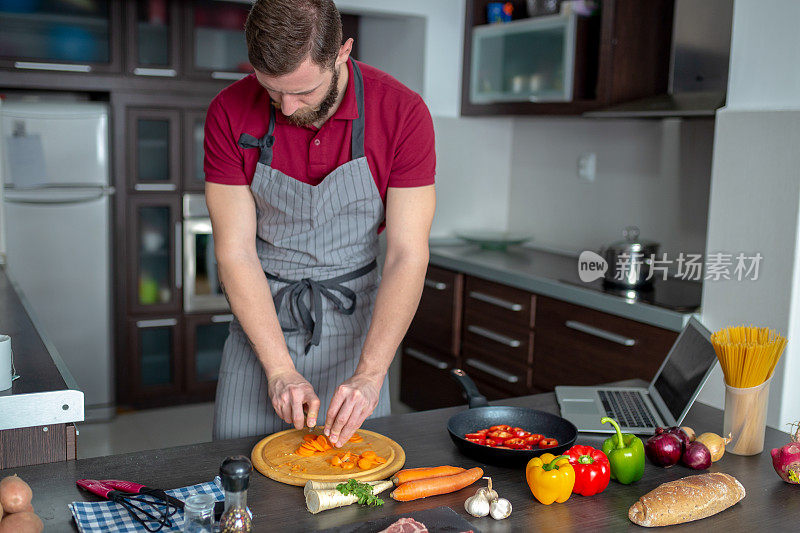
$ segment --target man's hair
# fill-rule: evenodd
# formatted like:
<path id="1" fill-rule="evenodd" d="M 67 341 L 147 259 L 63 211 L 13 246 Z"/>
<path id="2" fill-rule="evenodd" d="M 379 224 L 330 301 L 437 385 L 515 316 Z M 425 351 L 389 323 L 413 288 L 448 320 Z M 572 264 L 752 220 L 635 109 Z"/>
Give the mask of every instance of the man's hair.
<path id="1" fill-rule="evenodd" d="M 256 70 L 272 76 L 279 76 L 294 72 L 309 54 L 313 62 L 325 68 L 333 68 L 342 40 L 342 29 L 341 18 L 333 0 L 257 0 L 252 7 L 246 20 L 245 31 L 249 61 Z"/>

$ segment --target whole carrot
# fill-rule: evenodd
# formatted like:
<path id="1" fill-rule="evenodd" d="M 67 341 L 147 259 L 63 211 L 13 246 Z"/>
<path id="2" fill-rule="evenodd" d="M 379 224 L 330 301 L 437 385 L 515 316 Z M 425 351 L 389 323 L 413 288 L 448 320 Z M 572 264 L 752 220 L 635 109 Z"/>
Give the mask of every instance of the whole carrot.
<path id="1" fill-rule="evenodd" d="M 437 467 L 428 467 L 399 470 L 390 480 L 397 486 L 406 482 L 422 479 L 447 476 L 459 473 L 465 471 L 463 468 L 450 466 L 441 466 Z"/>
<path id="2" fill-rule="evenodd" d="M 468 486 L 480 479 L 483 475 L 483 470 L 476 467 L 459 473 L 447 476 L 414 480 L 402 484 L 391 493 L 391 497 L 398 501 L 409 501 L 430 496 L 444 494 L 456 491 Z"/>

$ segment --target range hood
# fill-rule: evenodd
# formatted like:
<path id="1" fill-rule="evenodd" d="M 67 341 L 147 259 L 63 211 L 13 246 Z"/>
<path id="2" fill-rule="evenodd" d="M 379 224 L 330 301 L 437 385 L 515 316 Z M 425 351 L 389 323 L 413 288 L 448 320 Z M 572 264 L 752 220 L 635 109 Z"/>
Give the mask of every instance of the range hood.
<path id="1" fill-rule="evenodd" d="M 614 105 L 604 109 L 583 113 L 585 117 L 608 118 L 714 117 L 717 109 L 725 104 L 728 76 L 733 5 L 733 0 L 675 0 L 668 93 Z"/>

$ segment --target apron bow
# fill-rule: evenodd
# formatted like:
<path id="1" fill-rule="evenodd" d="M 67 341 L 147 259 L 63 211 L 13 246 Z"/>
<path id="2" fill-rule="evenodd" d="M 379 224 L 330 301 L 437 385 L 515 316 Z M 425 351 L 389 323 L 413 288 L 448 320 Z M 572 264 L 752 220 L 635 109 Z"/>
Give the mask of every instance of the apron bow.
<path id="1" fill-rule="evenodd" d="M 241 134 L 238 140 L 238 145 L 245 149 L 256 148 L 260 148 L 260 159 L 265 158 L 270 151 L 268 149 L 274 145 L 275 141 L 275 136 L 268 132 L 268 133 L 261 138 L 260 139 L 246 133 Z"/>
<path id="2" fill-rule="evenodd" d="M 298 326 L 302 326 L 303 330 L 310 334 L 305 346 L 305 354 L 309 353 L 310 347 L 320 345 L 321 333 L 321 327 L 323 320 L 323 297 L 333 304 L 336 310 L 345 315 L 352 315 L 356 309 L 357 297 L 356 293 L 341 283 L 359 278 L 377 267 L 377 260 L 372 262 L 358 269 L 340 276 L 326 280 L 317 281 L 310 278 L 304 278 L 300 280 L 290 280 L 278 277 L 269 273 L 265 273 L 268 279 L 287 284 L 278 290 L 273 299 L 277 315 L 279 315 L 284 299 L 289 303 L 291 315 Z M 297 332 L 301 327 L 290 327 L 280 325 L 284 332 Z M 306 304 L 306 294 L 312 307 Z M 346 305 L 342 298 L 349 300 L 350 304 Z"/>

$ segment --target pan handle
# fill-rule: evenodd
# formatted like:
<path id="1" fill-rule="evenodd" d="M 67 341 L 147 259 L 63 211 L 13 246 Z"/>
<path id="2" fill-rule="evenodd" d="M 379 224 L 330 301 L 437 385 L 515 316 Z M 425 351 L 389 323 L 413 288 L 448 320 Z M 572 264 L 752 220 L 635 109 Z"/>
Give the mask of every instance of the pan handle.
<path id="1" fill-rule="evenodd" d="M 467 397 L 469 408 L 487 407 L 489 405 L 487 399 L 482 395 L 480 393 L 474 381 L 461 369 L 452 369 L 450 372 L 450 376 L 456 380 L 463 389 Z"/>

